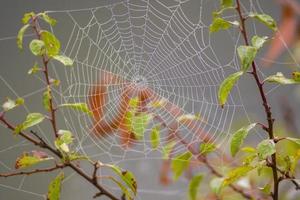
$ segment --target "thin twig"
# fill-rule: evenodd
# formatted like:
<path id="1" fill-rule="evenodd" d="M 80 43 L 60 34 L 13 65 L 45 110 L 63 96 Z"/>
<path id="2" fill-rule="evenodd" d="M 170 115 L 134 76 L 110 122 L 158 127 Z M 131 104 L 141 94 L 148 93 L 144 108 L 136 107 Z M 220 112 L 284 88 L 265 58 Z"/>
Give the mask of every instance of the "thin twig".
<path id="1" fill-rule="evenodd" d="M 13 172 L 9 173 L 5 173 L 1 174 L 0 172 L 0 177 L 7 177 L 23 175 L 30 175 L 40 173 L 44 173 L 51 172 L 56 170 L 65 168 L 67 166 L 63 164 L 57 164 L 53 167 L 52 167 L 41 169 L 37 169 L 30 171 Z"/>

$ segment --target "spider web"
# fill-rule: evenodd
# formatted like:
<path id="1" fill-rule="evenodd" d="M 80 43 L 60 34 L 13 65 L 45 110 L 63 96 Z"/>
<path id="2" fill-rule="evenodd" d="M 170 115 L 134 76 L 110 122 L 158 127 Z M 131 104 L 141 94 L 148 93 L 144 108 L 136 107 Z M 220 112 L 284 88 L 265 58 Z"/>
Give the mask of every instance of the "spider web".
<path id="1" fill-rule="evenodd" d="M 215 44 L 213 36 L 209 34 L 209 23 L 207 18 L 218 5 L 211 1 L 201 0 L 148 1 L 144 0 L 134 1 L 135 0 L 116 2 L 105 6 L 74 10 L 48 11 L 48 14 L 58 20 L 58 25 L 50 29 L 62 42 L 62 53 L 74 59 L 74 66 L 70 68 L 60 68 L 52 63 L 51 70 L 55 70 L 53 75 L 63 82 L 55 92 L 55 100 L 57 104 L 73 102 L 86 102 L 89 97 L 89 91 L 98 81 L 102 73 L 110 72 L 124 78 L 130 82 L 139 81 L 144 86 L 151 88 L 160 97 L 181 108 L 185 114 L 200 114 L 201 118 L 198 128 L 208 133 L 211 137 L 211 141 L 223 150 L 226 146 L 229 140 L 233 119 L 238 116 L 249 118 L 237 87 L 233 91 L 225 108 L 221 110 L 217 97 L 218 87 L 227 75 L 240 69 L 236 53 L 230 54 L 230 59 L 220 58 L 220 50 L 232 53 L 238 44 L 240 36 L 236 31 L 230 31 L 224 32 L 224 39 L 228 40 L 230 45 L 223 48 Z M 93 119 L 87 115 L 63 109 L 58 124 L 74 133 L 77 142 L 75 147 L 77 151 L 99 160 L 122 166 L 136 172 L 139 181 L 139 175 L 149 168 L 145 163 L 158 169 L 167 135 L 162 128 L 159 147 L 155 150 L 151 147 L 149 134 L 155 122 L 149 125 L 143 138 L 135 143 L 133 147 L 125 149 L 120 146 L 120 137 L 117 133 L 111 134 L 106 137 L 94 137 L 91 133 Z M 144 175 L 149 181 L 142 181 L 137 199 L 153 199 L 153 195 L 163 196 L 172 199 L 178 195 L 180 199 L 185 197 L 183 190 L 178 184 L 166 191 L 149 183 L 155 181 Z M 118 114 L 120 96 L 124 83 L 110 85 L 108 91 L 109 101 L 106 106 L 105 117 L 109 119 Z M 24 175 L 16 184 L 8 185 L 1 180 L 0 188 L 13 189 L 33 196 L 29 198 L 43 198 L 42 193 L 24 186 L 27 179 Z M 182 138 L 191 143 L 200 138 L 185 126 L 181 124 L 180 129 Z M 15 145 L 5 148 L 1 147 L 1 154 L 15 149 L 30 146 L 27 142 L 21 141 Z M 262 12 L 258 1 L 249 1 L 245 6 L 247 11 L 255 11 Z M 160 110 L 156 112 L 167 121 L 175 120 L 168 113 Z M 182 145 L 175 145 L 174 154 L 185 151 L 186 147 Z M 43 88 L 24 95 L 25 99 L 35 94 L 41 94 Z M 6 162 L 1 160 L 0 165 L 5 171 L 11 169 Z M 13 91 L 6 80 L 1 75 L 1 80 Z M 39 128 L 44 137 L 49 138 L 43 129 Z M 72 178 L 75 174 L 70 174 L 65 182 Z M 253 22 L 252 27 L 256 32 L 256 26 Z M 230 19 L 236 16 L 225 16 Z M 277 87 L 269 89 L 272 92 Z M 4 38 L 0 40 L 7 40 L 11 38 Z M 137 162 L 139 167 L 135 166 Z"/>

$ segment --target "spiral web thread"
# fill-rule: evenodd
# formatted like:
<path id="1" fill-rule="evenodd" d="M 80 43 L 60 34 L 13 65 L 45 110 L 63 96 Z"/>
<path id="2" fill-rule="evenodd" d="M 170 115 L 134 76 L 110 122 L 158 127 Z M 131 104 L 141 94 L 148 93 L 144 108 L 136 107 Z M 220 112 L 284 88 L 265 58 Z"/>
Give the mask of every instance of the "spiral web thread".
<path id="1" fill-rule="evenodd" d="M 228 103 L 224 109 L 220 108 L 217 97 L 218 87 L 229 71 L 233 72 L 239 69 L 235 52 L 230 61 L 225 64 L 220 61 L 211 42 L 213 40 L 208 30 L 209 23 L 204 20 L 207 14 L 205 7 L 212 4 L 216 7 L 211 1 L 197 0 L 152 1 L 141 0 L 137 1 L 123 1 L 104 6 L 85 9 L 57 11 L 48 11 L 49 15 L 57 19 L 59 24 L 51 30 L 62 41 L 63 53 L 74 60 L 74 66 L 59 72 L 53 65 L 54 74 L 68 87 L 61 87 L 55 91 L 57 103 L 81 102 L 87 101 L 91 87 L 95 85 L 103 71 L 111 72 L 131 82 L 138 80 L 144 85 L 152 89 L 161 97 L 182 108 L 186 114 L 200 114 L 201 118 L 198 126 L 212 137 L 211 141 L 221 147 L 225 147 L 230 136 L 229 132 L 236 113 L 241 111 L 248 118 L 246 110 L 240 98 L 238 87 L 232 92 L 238 95 L 231 95 Z M 149 125 L 142 140 L 138 141 L 132 148 L 125 149 L 120 147 L 120 137 L 117 133 L 101 138 L 91 136 L 92 117 L 68 110 L 62 110 L 64 126 L 75 135 L 77 142 L 76 150 L 93 158 L 102 159 L 103 156 L 109 163 L 118 164 L 126 161 L 144 159 L 160 159 L 166 139 L 163 129 L 161 133 L 161 143 L 157 149 L 152 149 L 149 139 L 149 133 L 155 124 Z M 109 86 L 109 101 L 106 106 L 105 117 L 110 118 L 117 115 L 121 92 L 124 85 L 120 83 Z M 0 183 L 0 187 L 7 188 L 30 194 L 36 197 L 42 197 L 42 194 L 22 189 L 25 175 L 18 187 L 13 187 Z M 181 136 L 189 142 L 193 142 L 198 137 L 183 125 L 179 128 L 183 134 Z M 262 11 L 257 1 L 250 1 L 246 11 Z M 225 32 L 236 46 L 240 35 L 235 32 Z M 0 153 L 11 151 L 16 147 L 27 146 L 27 142 L 23 141 L 13 146 L 1 150 Z M 166 113 L 157 111 L 165 121 L 174 120 Z M 184 151 L 185 147 L 177 144 L 173 154 Z M 7 170 L 12 170 L 8 165 L 1 161 L 0 166 Z M 42 93 L 43 89 L 22 96 L 27 98 L 36 93 Z M 158 193 L 160 191 L 153 191 L 149 188 L 143 188 L 139 191 Z M 1 76 L 1 81 L 13 90 L 5 78 Z M 197 9 L 196 16 L 189 13 L 192 8 Z M 143 194 L 139 194 L 139 199 L 143 199 Z M 12 38 L 3 38 L 0 40 L 8 40 Z M 274 91 L 275 87 L 269 91 Z M 230 18 L 235 16 L 226 16 Z"/>

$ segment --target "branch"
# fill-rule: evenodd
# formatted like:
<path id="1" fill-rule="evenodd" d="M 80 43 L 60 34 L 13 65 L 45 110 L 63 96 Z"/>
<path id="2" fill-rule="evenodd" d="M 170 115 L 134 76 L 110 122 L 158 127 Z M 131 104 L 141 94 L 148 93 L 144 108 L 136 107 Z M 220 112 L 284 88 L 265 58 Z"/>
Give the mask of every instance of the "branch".
<path id="1" fill-rule="evenodd" d="M 56 123 L 56 118 L 55 113 L 56 109 L 54 108 L 54 104 L 52 98 L 52 92 L 50 89 L 49 93 L 51 98 L 49 100 L 50 111 L 49 111 L 51 116 L 50 120 L 52 125 L 54 134 L 57 139 L 58 135 Z M 50 87 L 51 85 L 49 75 L 48 67 L 49 59 L 46 54 L 42 54 L 41 56 L 43 65 L 44 65 L 44 70 L 43 70 L 47 85 L 47 87 Z M 37 20 L 38 19 L 37 16 L 34 16 L 32 22 L 32 27 L 36 35 L 39 40 L 41 39 L 41 32 L 40 27 Z"/>
<path id="2" fill-rule="evenodd" d="M 108 191 L 98 183 L 95 183 L 93 176 L 90 176 L 84 172 L 81 168 L 72 163 L 64 163 L 64 165 L 69 167 L 73 169 L 76 173 L 85 179 L 100 191 L 101 194 L 104 195 L 113 200 L 120 200 Z M 48 150 L 54 154 L 59 158 L 62 159 L 63 157 L 59 151 L 58 151 L 42 140 L 35 140 L 37 139 L 31 137 L 27 134 L 23 132 L 20 132 L 19 135 L 23 137 L 25 139 L 29 141 L 35 145 Z M 6 125 L 9 130 L 15 131 L 15 127 L 7 121 L 4 117 L 4 115 L 0 115 L 0 121 Z M 40 136 L 37 137 L 40 138 Z"/>
<path id="3" fill-rule="evenodd" d="M 23 175 L 30 175 L 40 173 L 46 172 L 50 172 L 54 171 L 58 169 L 62 169 L 66 167 L 66 165 L 62 164 L 57 164 L 53 167 L 41 169 L 37 169 L 30 171 L 28 171 L 14 172 L 1 174 L 0 172 L 0 177 L 9 177 Z"/>
<path id="4" fill-rule="evenodd" d="M 274 139 L 273 126 L 274 120 L 272 117 L 271 107 L 269 106 L 263 86 L 263 81 L 262 83 L 260 79 L 257 72 L 257 67 L 254 61 L 252 63 L 252 74 L 254 78 L 260 94 L 268 123 L 267 131 L 269 135 L 269 138 L 273 140 Z M 272 193 L 273 200 L 278 200 L 279 185 L 279 181 L 277 171 L 276 157 L 276 153 L 275 153 L 271 156 L 272 158 L 272 168 L 274 184 L 273 195 Z M 240 5 L 240 0 L 236 0 L 237 7 L 236 8 L 237 11 L 240 19 L 241 25 L 240 30 L 243 36 L 245 44 L 249 46 L 249 44 L 245 23 L 246 18 L 242 15 L 242 9 Z"/>

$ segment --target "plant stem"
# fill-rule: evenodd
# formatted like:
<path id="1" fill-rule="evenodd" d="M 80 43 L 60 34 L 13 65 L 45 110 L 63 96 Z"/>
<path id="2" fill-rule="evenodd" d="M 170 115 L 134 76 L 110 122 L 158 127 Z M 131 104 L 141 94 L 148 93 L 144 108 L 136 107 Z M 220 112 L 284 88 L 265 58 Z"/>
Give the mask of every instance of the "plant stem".
<path id="1" fill-rule="evenodd" d="M 57 139 L 58 135 L 56 123 L 56 117 L 55 113 L 56 109 L 54 107 L 53 97 L 51 89 L 50 89 L 49 94 L 50 92 L 49 107 L 49 111 L 51 116 L 50 120 L 52 125 L 54 134 Z M 42 54 L 44 55 L 41 55 L 44 68 L 43 70 L 46 82 L 48 88 L 50 88 L 51 85 L 48 67 L 49 59 L 46 54 Z M 41 32 L 37 19 L 39 18 L 35 17 L 32 20 L 32 26 L 34 31 L 36 35 L 39 40 L 41 39 Z"/>
<path id="2" fill-rule="evenodd" d="M 269 139 L 274 140 L 274 136 L 273 129 L 274 120 L 272 117 L 271 107 L 269 106 L 263 86 L 263 81 L 262 83 L 257 72 L 257 67 L 254 61 L 252 63 L 252 74 L 255 80 L 257 86 L 263 103 L 262 103 L 264 108 L 268 124 L 267 131 L 269 135 Z M 271 166 L 273 175 L 274 185 L 272 196 L 273 200 L 278 200 L 279 181 L 278 177 L 277 168 L 276 157 L 276 153 L 275 153 L 271 156 L 272 158 L 272 164 Z M 240 30 L 243 36 L 245 44 L 249 46 L 249 43 L 247 33 L 245 26 L 245 22 L 246 18 L 244 17 L 242 13 L 242 9 L 240 4 L 240 0 L 236 0 L 236 5 L 237 3 L 236 9 L 238 13 L 240 19 L 241 25 Z"/>
<path id="3" fill-rule="evenodd" d="M 65 167 L 69 167 L 71 168 L 90 183 L 99 190 L 101 195 L 107 196 L 109 198 L 113 200 L 119 200 L 119 198 L 115 197 L 113 194 L 108 191 L 97 182 L 94 181 L 94 177 L 92 176 L 90 176 L 84 172 L 81 168 L 70 162 L 68 163 L 64 163 Z M 54 154 L 59 158 L 62 159 L 63 157 L 60 152 L 55 149 L 48 144 L 43 140 L 39 139 L 40 140 L 37 140 L 28 135 L 23 132 L 21 132 L 18 134 L 35 145 L 48 150 Z M 0 116 L 0 121 L 7 126 L 7 128 L 13 131 L 15 131 L 15 127 L 11 124 L 5 119 L 3 114 L 1 115 Z"/>

